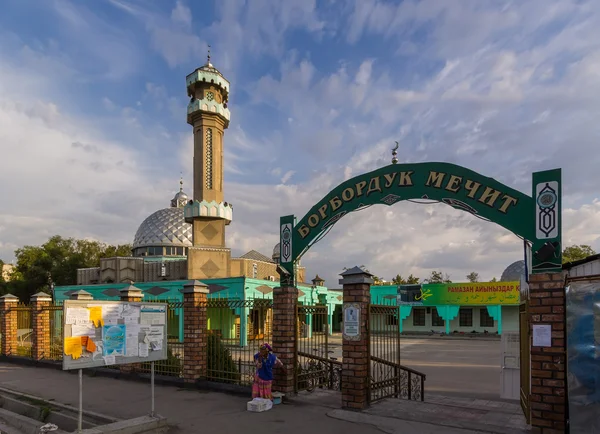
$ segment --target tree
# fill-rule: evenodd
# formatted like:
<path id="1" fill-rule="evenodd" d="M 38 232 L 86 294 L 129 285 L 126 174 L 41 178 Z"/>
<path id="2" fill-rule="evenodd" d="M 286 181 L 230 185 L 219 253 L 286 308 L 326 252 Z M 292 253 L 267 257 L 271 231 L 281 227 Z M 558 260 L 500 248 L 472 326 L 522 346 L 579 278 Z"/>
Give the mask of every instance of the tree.
<path id="1" fill-rule="evenodd" d="M 392 279 L 392 283 L 396 285 L 403 285 L 407 283 L 407 281 L 399 274 L 398 274 Z"/>
<path id="2" fill-rule="evenodd" d="M 565 263 L 571 262 L 587 258 L 589 256 L 597 254 L 589 245 L 575 245 L 567 247 L 563 250 L 562 257 L 562 262 Z"/>
<path id="3" fill-rule="evenodd" d="M 493 277 L 490 282 L 497 282 L 497 278 L 495 277 Z"/>
<path id="4" fill-rule="evenodd" d="M 408 278 L 406 280 L 406 284 L 418 284 L 420 281 L 420 279 L 412 274 L 410 274 Z"/>
<path id="5" fill-rule="evenodd" d="M 119 255 L 131 256 L 131 245 L 112 246 L 96 241 L 66 238 L 56 235 L 40 246 L 25 246 L 15 251 L 16 261 L 15 269 L 11 280 L 8 284 L 8 290 L 23 300 L 28 300 L 31 295 L 40 291 L 49 292 L 50 285 L 76 285 L 77 268 L 97 267 L 101 258 Z"/>
<path id="6" fill-rule="evenodd" d="M 472 283 L 479 282 L 479 274 L 475 272 L 471 272 L 465 277 L 469 280 L 468 281 Z"/>
<path id="7" fill-rule="evenodd" d="M 450 281 L 450 276 L 446 273 L 442 273 L 442 271 L 432 271 L 429 277 L 425 279 L 424 278 L 424 282 L 431 283 L 452 283 L 451 279 Z"/>

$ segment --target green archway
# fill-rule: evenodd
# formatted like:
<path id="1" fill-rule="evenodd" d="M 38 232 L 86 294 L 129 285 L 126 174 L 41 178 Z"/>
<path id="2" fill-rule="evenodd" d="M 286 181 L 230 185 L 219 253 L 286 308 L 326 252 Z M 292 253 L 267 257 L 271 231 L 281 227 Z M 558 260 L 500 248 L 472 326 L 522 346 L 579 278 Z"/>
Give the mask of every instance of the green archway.
<path id="1" fill-rule="evenodd" d="M 463 167 L 448 163 L 432 162 L 411 164 L 394 164 L 357 176 L 338 185 L 310 209 L 308 213 L 297 222 L 294 215 L 283 216 L 280 220 L 280 272 L 284 282 L 295 284 L 295 264 L 308 249 L 325 235 L 344 215 L 376 204 L 391 205 L 404 200 L 431 200 L 445 203 L 454 208 L 468 212 L 478 217 L 498 224 L 525 240 L 530 252 L 531 273 L 552 272 L 561 270 L 561 223 L 561 169 L 533 173 L 532 196 L 526 195 L 495 180 Z"/>

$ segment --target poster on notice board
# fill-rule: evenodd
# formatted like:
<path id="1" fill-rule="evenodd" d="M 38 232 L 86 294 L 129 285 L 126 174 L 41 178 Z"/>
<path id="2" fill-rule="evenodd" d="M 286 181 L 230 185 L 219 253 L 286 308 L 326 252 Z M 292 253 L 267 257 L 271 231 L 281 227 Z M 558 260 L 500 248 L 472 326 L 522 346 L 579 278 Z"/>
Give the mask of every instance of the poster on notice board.
<path id="1" fill-rule="evenodd" d="M 167 317 L 168 307 L 166 303 L 120 302 L 122 301 L 65 300 L 63 307 L 63 370 L 101 367 L 134 363 L 167 360 Z"/>

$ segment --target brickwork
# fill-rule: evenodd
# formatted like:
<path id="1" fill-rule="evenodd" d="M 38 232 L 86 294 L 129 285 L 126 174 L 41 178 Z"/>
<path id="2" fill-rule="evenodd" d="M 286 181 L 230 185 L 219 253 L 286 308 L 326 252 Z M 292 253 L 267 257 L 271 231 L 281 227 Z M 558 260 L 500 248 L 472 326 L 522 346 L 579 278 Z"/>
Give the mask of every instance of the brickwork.
<path id="1" fill-rule="evenodd" d="M 32 331 L 32 358 L 35 360 L 39 360 L 50 357 L 50 312 L 48 309 L 53 299 L 47 294 L 43 293 L 39 293 L 31 296 Z"/>
<path id="2" fill-rule="evenodd" d="M 290 286 L 282 286 L 280 287 L 275 287 L 273 293 L 273 321 L 272 346 L 275 353 L 282 362 L 285 369 L 277 369 L 274 373 L 274 390 L 287 394 L 293 393 L 295 389 L 294 379 L 295 361 L 296 339 L 295 327 L 298 298 L 298 288 Z"/>
<path id="3" fill-rule="evenodd" d="M 206 377 L 207 367 L 207 346 L 208 340 L 207 325 L 207 300 L 209 291 L 207 285 L 198 281 L 192 281 L 184 286 L 183 292 L 184 300 L 184 364 L 183 369 L 184 381 L 191 384 L 196 382 L 201 379 Z"/>
<path id="4" fill-rule="evenodd" d="M 0 297 L 0 322 L 1 344 L 1 351 L 2 355 L 17 355 L 17 313 L 14 309 L 17 305 L 19 300 L 16 296 L 9 294 Z"/>
<path id="5" fill-rule="evenodd" d="M 351 340 L 343 339 L 342 392 L 342 408 L 358 410 L 366 409 L 369 404 L 368 400 L 369 388 L 368 374 L 370 350 L 368 328 L 368 316 L 370 300 L 370 283 L 363 283 L 343 284 L 343 303 L 354 303 L 359 305 L 360 309 L 360 340 Z"/>
<path id="6" fill-rule="evenodd" d="M 536 324 L 548 324 L 552 326 L 552 347 L 531 347 L 531 395 L 530 399 L 532 432 L 542 434 L 557 434 L 566 432 L 566 408 L 567 404 L 566 393 L 566 334 L 565 327 L 566 323 L 565 304 L 564 279 L 561 273 L 531 275 L 529 286 L 530 296 L 529 311 L 530 327 Z"/>

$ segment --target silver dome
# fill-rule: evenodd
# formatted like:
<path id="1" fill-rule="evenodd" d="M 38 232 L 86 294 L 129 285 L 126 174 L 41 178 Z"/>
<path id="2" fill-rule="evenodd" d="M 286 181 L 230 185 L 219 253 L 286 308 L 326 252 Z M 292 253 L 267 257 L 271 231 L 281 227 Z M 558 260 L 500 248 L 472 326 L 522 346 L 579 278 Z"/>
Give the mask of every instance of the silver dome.
<path id="1" fill-rule="evenodd" d="M 272 257 L 273 259 L 278 258 L 280 258 L 280 243 L 277 243 L 273 249 Z"/>
<path id="2" fill-rule="evenodd" d="M 520 281 L 521 277 L 525 275 L 525 263 L 524 259 L 513 263 L 506 268 L 502 274 L 500 281 Z"/>
<path id="3" fill-rule="evenodd" d="M 134 237 L 133 248 L 156 246 L 167 246 L 188 247 L 192 247 L 192 224 L 186 223 L 184 219 L 184 208 L 171 207 L 160 210 L 152 214 L 144 220 L 138 229 Z"/>

